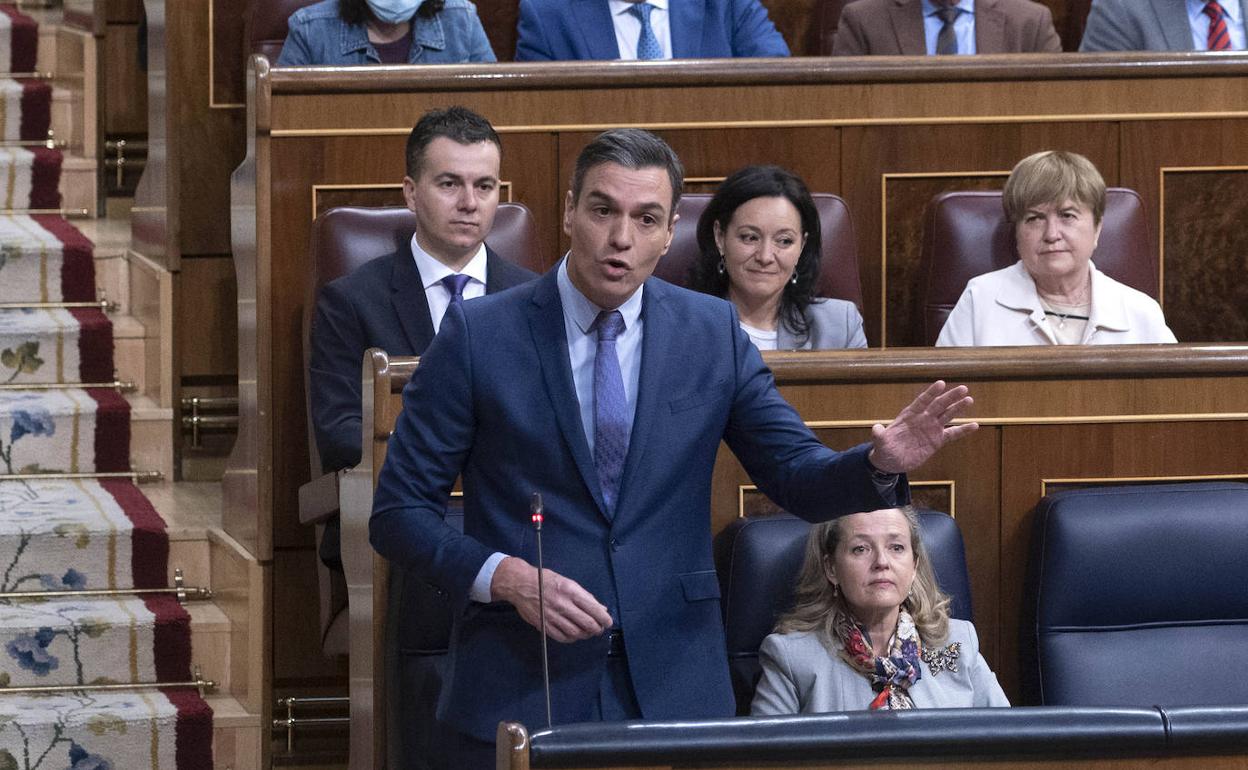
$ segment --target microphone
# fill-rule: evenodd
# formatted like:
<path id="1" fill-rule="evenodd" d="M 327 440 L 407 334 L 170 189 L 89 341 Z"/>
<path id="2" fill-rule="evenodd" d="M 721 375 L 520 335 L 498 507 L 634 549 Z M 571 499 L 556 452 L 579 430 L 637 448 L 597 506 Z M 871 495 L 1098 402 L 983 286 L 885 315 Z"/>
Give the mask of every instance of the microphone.
<path id="1" fill-rule="evenodd" d="M 542 526 L 544 518 L 544 509 L 541 494 L 535 491 L 531 496 L 530 507 L 531 519 L 536 535 L 538 562 L 539 613 L 541 620 L 540 628 L 541 636 L 542 668 L 547 725 L 548 729 L 552 727 L 548 649 L 546 623 L 544 609 L 544 592 L 542 538 Z"/>

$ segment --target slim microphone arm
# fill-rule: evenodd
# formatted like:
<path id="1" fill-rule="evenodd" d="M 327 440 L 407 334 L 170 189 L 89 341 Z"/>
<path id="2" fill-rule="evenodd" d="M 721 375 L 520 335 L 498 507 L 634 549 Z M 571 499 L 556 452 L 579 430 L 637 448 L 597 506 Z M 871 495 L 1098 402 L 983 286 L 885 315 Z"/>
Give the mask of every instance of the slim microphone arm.
<path id="1" fill-rule="evenodd" d="M 542 538 L 542 527 L 544 516 L 544 509 L 540 492 L 533 492 L 531 498 L 531 518 L 536 535 L 538 565 L 539 614 L 541 618 L 540 626 L 541 636 L 542 667 L 546 714 L 548 728 L 552 727 L 549 665 L 546 620 L 544 610 L 544 592 Z"/>

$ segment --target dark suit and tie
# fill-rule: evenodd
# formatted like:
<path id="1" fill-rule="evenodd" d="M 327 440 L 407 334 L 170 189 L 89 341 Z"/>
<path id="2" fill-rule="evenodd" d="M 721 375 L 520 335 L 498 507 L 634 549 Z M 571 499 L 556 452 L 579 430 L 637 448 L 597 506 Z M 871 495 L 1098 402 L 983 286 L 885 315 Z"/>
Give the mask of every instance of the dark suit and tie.
<path id="1" fill-rule="evenodd" d="M 857 0 L 844 6 L 833 45 L 833 54 L 841 56 L 890 55 L 920 56 L 938 52 L 929 50 L 924 27 L 924 5 L 922 0 Z M 996 53 L 1061 52 L 1061 42 L 1053 25 L 1051 11 L 1045 6 L 1031 0 L 974 0 L 973 10 L 975 53 L 989 54 Z M 954 49 L 948 53 L 968 53 Z"/>
<path id="2" fill-rule="evenodd" d="M 669 0 L 670 58 L 788 57 L 791 52 L 759 0 Z M 549 60 L 610 60 L 635 57 L 620 51 L 608 0 L 520 0 L 516 61 Z M 634 58 L 660 58 L 639 55 Z"/>

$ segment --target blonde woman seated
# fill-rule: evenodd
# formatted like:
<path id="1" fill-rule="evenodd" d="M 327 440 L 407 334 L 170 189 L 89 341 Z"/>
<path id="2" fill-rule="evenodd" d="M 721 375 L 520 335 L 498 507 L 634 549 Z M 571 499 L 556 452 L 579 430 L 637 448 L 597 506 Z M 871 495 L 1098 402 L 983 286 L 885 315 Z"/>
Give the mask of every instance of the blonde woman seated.
<path id="1" fill-rule="evenodd" d="M 812 527 L 795 592 L 795 608 L 779 620 L 776 632 L 765 638 L 760 650 L 762 673 L 751 708 L 753 716 L 858 710 L 1008 706 L 1009 702 L 980 652 L 973 624 L 948 617 L 949 598 L 941 593 L 919 535 L 917 514 L 909 506 L 848 515 Z"/>
<path id="2" fill-rule="evenodd" d="M 1013 225 L 1019 261 L 1012 266 L 971 279 L 938 336 L 936 346 L 1067 345 L 1081 344 L 1176 343 L 1156 300 L 1105 275 L 1090 261 L 1100 237 L 1105 206 L 1105 181 L 1092 163 L 1080 154 L 1048 150 L 1030 156 L 1017 163 L 1005 185 L 1002 201 L 1007 220 Z"/>

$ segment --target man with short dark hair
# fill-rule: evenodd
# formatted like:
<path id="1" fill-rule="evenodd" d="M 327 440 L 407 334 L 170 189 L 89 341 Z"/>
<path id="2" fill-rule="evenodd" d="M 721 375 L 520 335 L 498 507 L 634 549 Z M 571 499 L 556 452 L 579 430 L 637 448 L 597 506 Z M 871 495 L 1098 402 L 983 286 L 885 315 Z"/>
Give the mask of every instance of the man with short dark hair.
<path id="1" fill-rule="evenodd" d="M 515 61 L 548 60 L 646 60 L 691 58 L 788 57 L 791 51 L 759 0 L 520 0 Z"/>
<path id="2" fill-rule="evenodd" d="M 729 302 L 669 285 L 650 276 L 670 243 L 684 171 L 668 145 L 647 131 L 620 128 L 598 136 L 581 152 L 565 202 L 564 227 L 572 248 L 557 267 L 532 284 L 450 310 L 408 388 L 375 495 L 369 538 L 381 555 L 434 581 L 451 596 L 454 620 L 449 673 L 438 708 L 444 768 L 492 767 L 495 730 L 502 719 L 545 725 L 536 541 L 529 515 L 530 496 L 539 492 L 544 502 L 544 619 L 549 636 L 550 706 L 555 722 L 730 716 L 734 710 L 710 539 L 710 478 L 721 439 L 725 440 L 763 491 L 786 509 L 813 520 L 896 505 L 909 499 L 903 474 L 975 425 L 943 427 L 971 402 L 964 389 L 935 384 L 888 425 L 875 425 L 873 442 L 839 454 L 822 445 L 782 397 Z M 462 535 L 440 518 L 455 480 L 462 475 L 465 511 Z"/>
<path id="3" fill-rule="evenodd" d="M 833 44 L 833 54 L 839 56 L 885 55 L 962 55 L 1000 53 L 1060 52 L 1062 48 L 1048 7 L 1032 0 L 855 0 L 844 5 Z"/>

